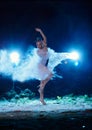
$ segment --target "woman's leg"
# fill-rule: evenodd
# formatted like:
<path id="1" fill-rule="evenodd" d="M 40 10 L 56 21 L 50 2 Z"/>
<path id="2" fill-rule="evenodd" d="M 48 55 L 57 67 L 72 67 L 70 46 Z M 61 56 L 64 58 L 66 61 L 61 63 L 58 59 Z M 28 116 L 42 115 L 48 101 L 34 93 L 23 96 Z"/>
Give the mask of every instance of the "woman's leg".
<path id="1" fill-rule="evenodd" d="M 40 94 L 40 100 L 44 106 L 45 105 L 47 104 L 44 102 L 44 90 L 45 86 L 52 77 L 54 75 L 51 73 L 46 79 L 41 81 L 39 86 L 40 86 L 39 90 L 38 90 Z"/>
<path id="2" fill-rule="evenodd" d="M 52 77 L 53 75 L 51 72 L 50 74 L 44 81 L 43 79 L 44 88 L 45 86 L 49 81 Z"/>
<path id="3" fill-rule="evenodd" d="M 38 91 L 40 95 L 40 100 L 43 105 L 47 105 L 46 104 L 44 101 L 44 86 L 45 88 L 44 83 L 45 82 L 41 81 L 39 86 L 41 87 L 38 89 Z"/>

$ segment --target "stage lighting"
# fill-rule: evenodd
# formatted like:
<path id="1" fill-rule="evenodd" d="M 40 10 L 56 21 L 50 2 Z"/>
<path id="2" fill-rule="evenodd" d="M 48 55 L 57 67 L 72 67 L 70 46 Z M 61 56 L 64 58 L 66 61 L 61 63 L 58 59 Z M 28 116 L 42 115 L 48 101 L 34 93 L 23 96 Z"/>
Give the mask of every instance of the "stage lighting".
<path id="1" fill-rule="evenodd" d="M 19 63 L 19 57 L 20 57 L 18 52 L 12 52 L 10 55 L 11 62 L 17 64 Z"/>
<path id="2" fill-rule="evenodd" d="M 79 54 L 76 52 L 71 52 L 70 57 L 70 58 L 74 60 L 78 60 L 79 58 Z"/>

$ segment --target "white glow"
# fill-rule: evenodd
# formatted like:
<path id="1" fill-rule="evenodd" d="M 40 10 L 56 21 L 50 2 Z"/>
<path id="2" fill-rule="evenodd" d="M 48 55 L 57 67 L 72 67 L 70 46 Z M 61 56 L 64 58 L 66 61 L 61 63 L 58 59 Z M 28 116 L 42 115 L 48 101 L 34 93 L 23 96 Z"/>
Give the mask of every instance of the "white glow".
<path id="1" fill-rule="evenodd" d="M 19 59 L 20 57 L 18 53 L 19 52 L 12 52 L 10 55 L 11 62 L 17 64 L 19 63 Z"/>
<path id="2" fill-rule="evenodd" d="M 75 66 L 79 66 L 77 65 L 79 64 L 77 60 L 75 63 Z"/>
<path id="3" fill-rule="evenodd" d="M 80 59 L 79 58 L 79 54 L 76 52 L 72 52 L 71 55 L 71 59 L 76 60 Z"/>

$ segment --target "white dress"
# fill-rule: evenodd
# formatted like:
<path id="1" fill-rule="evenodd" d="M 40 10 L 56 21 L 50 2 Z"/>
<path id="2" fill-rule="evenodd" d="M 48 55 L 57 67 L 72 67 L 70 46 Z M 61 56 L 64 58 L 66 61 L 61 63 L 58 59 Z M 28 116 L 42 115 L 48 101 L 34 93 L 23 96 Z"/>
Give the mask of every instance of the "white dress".
<path id="1" fill-rule="evenodd" d="M 40 49 L 38 49 L 37 52 L 38 58 L 39 56 L 39 61 L 37 65 L 37 72 L 39 76 L 38 76 L 37 78 L 38 80 L 38 77 L 39 77 L 39 81 L 40 80 L 43 80 L 47 78 L 50 74 L 51 72 L 47 65 L 45 64 L 48 62 L 49 58 L 49 54 L 48 50 Z"/>
<path id="2" fill-rule="evenodd" d="M 13 80 L 21 81 L 22 82 L 26 80 L 31 80 L 29 79 L 33 80 L 31 79 L 43 80 L 47 78 L 51 72 L 51 71 L 48 67 L 47 65 L 46 67 L 47 59 L 48 61 L 50 54 L 49 56 L 49 51 L 48 51 L 41 49 L 34 48 L 31 54 L 28 59 L 27 59 L 17 67 L 15 69 L 12 76 Z"/>

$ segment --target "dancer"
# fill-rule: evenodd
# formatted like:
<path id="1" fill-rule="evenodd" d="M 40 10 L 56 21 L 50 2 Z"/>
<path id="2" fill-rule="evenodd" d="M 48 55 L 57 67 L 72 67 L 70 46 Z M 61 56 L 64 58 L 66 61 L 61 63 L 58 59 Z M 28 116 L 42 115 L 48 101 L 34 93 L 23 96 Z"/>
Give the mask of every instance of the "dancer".
<path id="1" fill-rule="evenodd" d="M 47 105 L 46 104 L 44 100 L 44 89 L 49 80 L 51 79 L 53 75 L 51 71 L 49 70 L 47 66 L 49 59 L 48 49 L 47 44 L 47 39 L 43 32 L 40 28 L 35 28 L 35 30 L 41 34 L 42 38 L 41 40 L 41 38 L 37 38 L 36 43 L 37 49 L 37 53 L 40 58 L 39 68 L 40 70 L 40 74 L 41 74 L 43 78 L 44 79 L 40 80 L 40 83 L 38 91 L 40 95 L 40 100 L 43 105 Z"/>
<path id="2" fill-rule="evenodd" d="M 41 33 L 40 34 L 42 38 L 37 38 L 36 43 L 36 47 L 32 47 L 34 48 L 32 50 L 31 48 L 26 58 L 22 60 L 21 61 L 17 66 L 13 68 L 11 61 L 6 64 L 9 71 L 10 72 L 6 73 L 7 72 L 5 68 L 3 66 L 5 65 L 2 63 L 7 63 L 4 61 L 8 61 L 7 55 L 6 53 L 2 53 L 1 56 L 2 56 L 2 60 L 0 60 L 0 72 L 1 72 L 7 75 L 8 74 L 12 76 L 13 81 L 18 81 L 23 82 L 29 80 L 39 80 L 40 82 L 38 91 L 40 95 L 40 100 L 43 105 L 47 105 L 46 104 L 44 100 L 44 89 L 46 85 L 49 81 L 50 79 L 54 79 L 55 77 L 62 78 L 62 76 L 57 74 L 54 68 L 58 65 L 61 64 L 62 61 L 68 59 L 72 59 L 71 53 L 67 52 L 54 52 L 56 51 L 48 47 L 47 46 L 47 41 L 46 37 L 43 32 L 40 28 L 35 28 L 35 31 L 39 33 Z"/>

